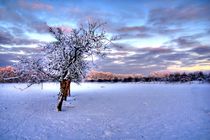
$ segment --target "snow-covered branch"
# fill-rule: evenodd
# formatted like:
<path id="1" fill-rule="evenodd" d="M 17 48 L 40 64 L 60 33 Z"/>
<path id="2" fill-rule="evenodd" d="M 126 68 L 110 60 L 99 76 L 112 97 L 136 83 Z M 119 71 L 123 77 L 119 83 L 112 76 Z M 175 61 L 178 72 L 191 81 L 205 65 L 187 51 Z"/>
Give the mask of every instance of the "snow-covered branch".
<path id="1" fill-rule="evenodd" d="M 28 77 L 28 82 L 33 83 L 38 83 L 43 82 L 47 79 L 50 79 L 54 81 L 70 80 L 78 83 L 84 78 L 89 68 L 89 61 L 87 61 L 87 58 L 91 58 L 96 55 L 103 56 L 105 50 L 107 46 L 107 40 L 110 40 L 106 36 L 105 32 L 102 27 L 103 27 L 104 23 L 92 22 L 88 23 L 87 27 L 83 25 L 78 29 L 74 29 L 70 32 L 65 32 L 60 28 L 56 28 L 50 27 L 49 32 L 55 37 L 56 41 L 43 45 L 43 52 L 37 56 L 29 58 L 21 58 L 16 68 L 20 76 Z"/>

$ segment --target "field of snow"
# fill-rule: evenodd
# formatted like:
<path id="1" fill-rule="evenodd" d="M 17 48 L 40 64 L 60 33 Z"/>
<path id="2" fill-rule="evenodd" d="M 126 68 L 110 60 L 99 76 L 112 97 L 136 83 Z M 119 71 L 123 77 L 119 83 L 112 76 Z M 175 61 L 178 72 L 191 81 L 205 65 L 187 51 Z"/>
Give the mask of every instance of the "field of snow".
<path id="1" fill-rule="evenodd" d="M 42 90 L 40 85 L 35 85 L 23 91 L 17 89 L 26 85 L 22 84 L 0 84 L 0 140 L 26 139 L 35 140 L 65 140 L 69 139 L 76 140 L 81 140 L 88 139 L 93 140 L 108 139 L 145 140 L 203 140 L 210 140 L 210 84 L 151 84 L 129 83 L 83 83 L 79 85 L 72 84 L 72 97 L 68 101 L 64 103 L 62 112 L 57 112 L 55 108 L 57 100 L 57 95 L 60 84 L 52 83 L 45 83 Z"/>

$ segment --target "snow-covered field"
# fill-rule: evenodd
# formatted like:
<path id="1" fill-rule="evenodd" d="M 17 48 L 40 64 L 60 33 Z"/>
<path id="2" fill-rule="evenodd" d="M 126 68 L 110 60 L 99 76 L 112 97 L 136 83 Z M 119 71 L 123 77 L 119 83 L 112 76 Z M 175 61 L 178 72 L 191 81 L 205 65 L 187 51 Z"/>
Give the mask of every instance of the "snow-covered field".
<path id="1" fill-rule="evenodd" d="M 22 139 L 43 140 L 47 139 L 54 140 L 65 140 L 70 139 L 75 140 L 94 139 L 98 140 L 103 139 L 117 139 L 158 140 L 162 139 L 165 140 L 177 139 L 186 140 L 210 140 L 210 84 L 155 84 L 121 83 L 111 84 L 113 83 L 84 83 L 80 85 L 72 85 L 72 96 L 68 101 L 64 103 L 62 112 L 57 112 L 55 108 L 59 84 L 51 83 L 45 83 L 42 90 L 40 85 L 36 85 L 23 91 L 16 89 L 25 85 L 23 84 L 0 84 L 0 140 Z"/>

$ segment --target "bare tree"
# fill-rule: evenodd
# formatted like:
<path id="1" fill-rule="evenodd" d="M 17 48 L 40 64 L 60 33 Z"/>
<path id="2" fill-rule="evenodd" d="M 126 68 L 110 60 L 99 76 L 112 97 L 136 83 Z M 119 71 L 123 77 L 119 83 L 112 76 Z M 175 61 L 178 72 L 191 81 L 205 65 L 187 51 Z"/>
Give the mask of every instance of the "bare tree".
<path id="1" fill-rule="evenodd" d="M 50 33 L 54 36 L 56 41 L 46 44 L 42 46 L 42 53 L 37 56 L 29 58 L 22 58 L 17 65 L 17 71 L 20 76 L 24 76 L 28 78 L 29 86 L 35 83 L 41 83 L 49 80 L 56 81 L 60 81 L 60 91 L 58 99 L 57 110 L 61 111 L 63 100 L 66 100 L 67 96 L 70 95 L 70 83 L 73 82 L 79 83 L 85 76 L 88 70 L 90 65 L 93 61 L 88 61 L 88 58 L 92 58 L 96 55 L 104 56 L 104 51 L 107 47 L 110 41 L 106 36 L 105 32 L 103 29 L 103 24 L 96 22 L 92 22 L 84 26 L 81 25 L 78 29 L 74 29 L 70 32 L 65 32 L 60 28 L 49 28 Z"/>

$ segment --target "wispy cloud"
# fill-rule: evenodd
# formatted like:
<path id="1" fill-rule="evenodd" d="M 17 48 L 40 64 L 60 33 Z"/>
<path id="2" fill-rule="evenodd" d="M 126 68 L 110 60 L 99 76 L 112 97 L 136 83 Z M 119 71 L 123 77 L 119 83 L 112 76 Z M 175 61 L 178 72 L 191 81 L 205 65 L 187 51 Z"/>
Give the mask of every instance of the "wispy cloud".
<path id="1" fill-rule="evenodd" d="M 185 24 L 188 22 L 204 21 L 208 21 L 210 19 L 210 15 L 208 14 L 210 11 L 210 6 L 208 5 L 200 5 L 186 4 L 188 5 L 180 6 L 165 8 L 156 8 L 151 10 L 149 14 L 149 18 L 148 22 L 152 24 L 158 25 L 179 24 Z"/>
<path id="2" fill-rule="evenodd" d="M 54 8 L 52 5 L 44 3 L 42 3 L 38 1 L 30 1 L 20 0 L 19 2 L 18 0 L 18 5 L 23 8 L 25 9 L 32 10 L 45 10 L 52 11 Z"/>

